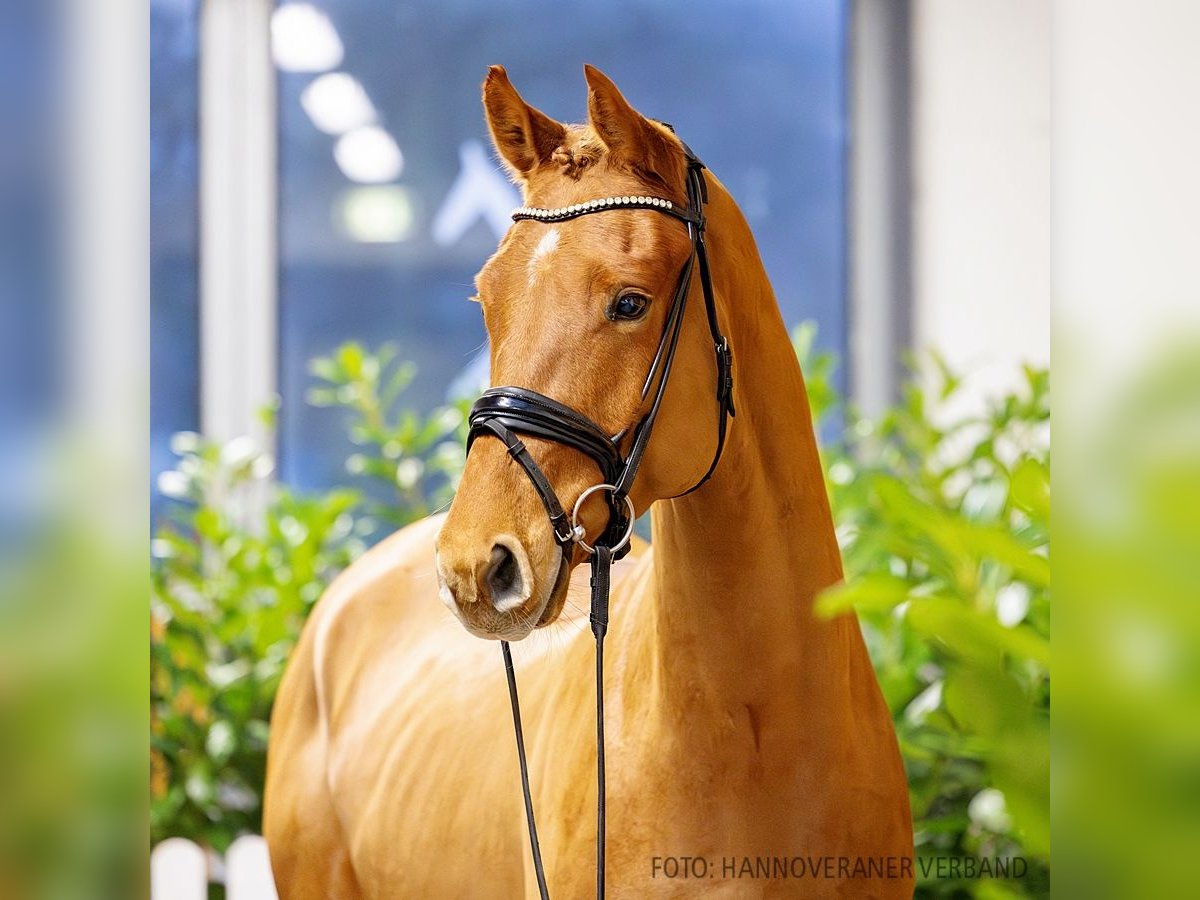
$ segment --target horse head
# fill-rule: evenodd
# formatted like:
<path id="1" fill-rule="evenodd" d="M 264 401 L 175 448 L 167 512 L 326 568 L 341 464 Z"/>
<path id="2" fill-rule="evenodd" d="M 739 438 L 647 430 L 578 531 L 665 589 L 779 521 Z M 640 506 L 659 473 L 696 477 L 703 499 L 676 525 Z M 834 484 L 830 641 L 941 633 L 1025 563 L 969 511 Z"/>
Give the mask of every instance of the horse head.
<path id="1" fill-rule="evenodd" d="M 604 74 L 587 66 L 588 122 L 582 125 L 561 124 L 524 102 L 502 68 L 494 66 L 483 83 L 483 104 L 496 152 L 523 193 L 524 208 L 538 211 L 543 220 L 519 216 L 476 278 L 476 295 L 490 339 L 492 384 L 520 386 L 577 411 L 615 441 L 617 452 L 627 455 L 656 393 L 646 381 L 659 359 L 677 289 L 700 294 L 698 280 L 686 278 L 694 250 L 689 224 L 628 201 L 665 202 L 680 210 L 688 208 L 689 153 L 669 127 L 639 114 Z M 561 540 L 526 472 L 514 462 L 513 448 L 496 439 L 475 440 L 459 488 L 436 544 L 441 598 L 471 633 L 484 637 L 515 641 L 554 621 L 562 611 L 570 570 L 587 556 L 585 550 Z M 702 301 L 684 306 L 668 385 L 628 497 L 638 514 L 656 500 L 678 495 L 704 477 L 719 443 L 714 429 L 717 375 Z M 525 433 L 520 441 L 568 511 L 590 486 L 607 481 L 593 458 L 572 445 Z M 588 497 L 579 510 L 577 536 L 593 540 L 608 527 L 613 511 L 601 491 Z M 602 215 L 545 216 L 546 211 L 577 211 L 608 201 Z"/>

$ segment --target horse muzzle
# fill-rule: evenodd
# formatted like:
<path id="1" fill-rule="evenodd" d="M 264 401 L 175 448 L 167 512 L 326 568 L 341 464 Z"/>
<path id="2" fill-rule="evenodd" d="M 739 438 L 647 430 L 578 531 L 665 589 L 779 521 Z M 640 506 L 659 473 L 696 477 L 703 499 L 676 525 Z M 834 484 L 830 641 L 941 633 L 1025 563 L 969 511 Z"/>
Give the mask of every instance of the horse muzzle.
<path id="1" fill-rule="evenodd" d="M 461 547 L 457 545 L 440 547 L 436 559 L 440 598 L 469 632 L 478 637 L 514 641 L 526 637 L 533 629 L 551 620 L 561 606 L 559 592 L 561 573 L 555 570 L 562 559 L 556 550 L 536 555 L 529 552 L 523 542 L 511 534 L 499 534 L 488 540 L 478 540 Z M 550 565 L 542 564 L 543 571 L 538 571 L 537 558 L 550 559 Z"/>

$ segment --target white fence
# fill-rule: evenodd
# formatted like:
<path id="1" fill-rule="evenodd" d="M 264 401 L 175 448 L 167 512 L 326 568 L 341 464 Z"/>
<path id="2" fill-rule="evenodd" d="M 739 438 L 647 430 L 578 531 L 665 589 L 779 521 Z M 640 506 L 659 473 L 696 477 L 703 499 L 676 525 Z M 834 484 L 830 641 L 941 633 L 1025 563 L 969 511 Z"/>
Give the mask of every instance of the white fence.
<path id="1" fill-rule="evenodd" d="M 227 900 L 278 900 L 270 868 L 267 847 L 262 837 L 247 835 L 237 839 L 230 847 L 223 859 L 188 840 L 181 838 L 170 838 L 155 846 L 150 857 L 151 881 L 151 900 L 207 900 L 209 882 L 225 883 Z"/>

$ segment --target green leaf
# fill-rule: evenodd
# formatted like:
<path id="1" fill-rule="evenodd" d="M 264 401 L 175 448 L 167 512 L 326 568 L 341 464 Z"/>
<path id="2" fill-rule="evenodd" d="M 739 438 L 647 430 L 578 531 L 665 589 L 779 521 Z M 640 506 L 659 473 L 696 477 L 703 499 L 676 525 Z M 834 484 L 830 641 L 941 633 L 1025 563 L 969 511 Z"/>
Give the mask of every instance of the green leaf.
<path id="1" fill-rule="evenodd" d="M 908 599 L 911 586 L 908 581 L 885 573 L 872 573 L 828 589 L 818 597 L 815 607 L 817 614 L 824 617 L 831 617 L 855 608 L 861 613 L 886 612 Z"/>
<path id="2" fill-rule="evenodd" d="M 339 383 L 342 379 L 342 374 L 337 362 L 333 357 L 321 357 L 309 361 L 309 372 L 314 376 L 330 383 Z"/>
<path id="3" fill-rule="evenodd" d="M 1037 520 L 1044 523 L 1050 523 L 1050 482 L 1049 467 L 1044 463 L 1030 456 L 1023 457 L 1014 469 L 1011 478 L 1011 495 L 1014 505 L 1027 512 Z"/>
<path id="4" fill-rule="evenodd" d="M 358 344 L 351 341 L 340 346 L 335 352 L 337 363 L 347 380 L 353 381 L 363 377 L 364 349 Z"/>
<path id="5" fill-rule="evenodd" d="M 335 405 L 338 401 L 337 391 L 332 388 L 310 388 L 306 395 L 306 402 L 310 405 L 316 407 L 329 407 Z"/>
<path id="6" fill-rule="evenodd" d="M 1012 629 L 1004 627 L 989 613 L 978 611 L 953 598 L 930 596 L 912 600 L 904 616 L 915 630 L 945 646 L 955 657 L 980 663 L 997 661 L 1004 656 L 1032 660 L 1045 669 L 1050 667 L 1050 650 L 1048 642 L 1029 628 L 1020 624 Z"/>

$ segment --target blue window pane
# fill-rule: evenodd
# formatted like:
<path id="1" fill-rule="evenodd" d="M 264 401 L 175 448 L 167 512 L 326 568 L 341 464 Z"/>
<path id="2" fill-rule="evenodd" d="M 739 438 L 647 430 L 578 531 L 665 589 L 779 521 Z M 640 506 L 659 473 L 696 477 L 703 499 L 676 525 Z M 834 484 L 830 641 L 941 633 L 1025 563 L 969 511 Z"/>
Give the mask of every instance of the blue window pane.
<path id="1" fill-rule="evenodd" d="M 527 100 L 561 121 L 579 121 L 586 113 L 583 61 L 607 71 L 641 112 L 669 121 L 730 189 L 750 221 L 787 322 L 816 318 L 822 344 L 841 350 L 845 341 L 844 82 L 845 9 L 842 0 L 800 3 L 775 0 L 704 3 L 652 0 L 550 6 L 530 1 L 501 4 L 468 0 L 433 5 L 389 0 L 328 0 L 312 4 L 333 26 L 325 61 L 309 42 L 312 67 L 336 72 L 296 72 L 295 44 L 275 44 L 280 65 L 281 175 L 280 445 L 282 478 L 307 489 L 345 480 L 340 464 L 347 454 L 338 412 L 306 406 L 307 361 L 349 338 L 373 345 L 392 340 L 420 369 L 409 396 L 414 405 L 428 409 L 477 371 L 486 338 L 477 307 L 466 302 L 474 273 L 493 250 L 519 197 L 492 161 L 478 91 L 488 64 L 503 63 Z M 402 167 L 385 146 L 370 157 L 385 185 L 356 185 L 354 167 L 336 158 L 337 132 L 373 117 L 402 153 Z"/>
<path id="2" fill-rule="evenodd" d="M 150 159 L 151 164 L 151 476 L 171 466 L 169 435 L 182 430 L 196 430 L 199 420 L 197 205 L 198 155 L 197 0 L 152 0 L 150 5 L 151 83 Z M 152 503 L 156 509 L 161 501 L 155 492 Z"/>
<path id="3" fill-rule="evenodd" d="M 60 233 L 62 142 L 57 127 L 61 86 L 56 79 L 59 35 L 52 4 L 0 4 L 0 548 L 28 536 L 29 523 L 41 507 L 42 474 L 55 410 L 63 392 L 60 355 L 63 303 Z"/>

